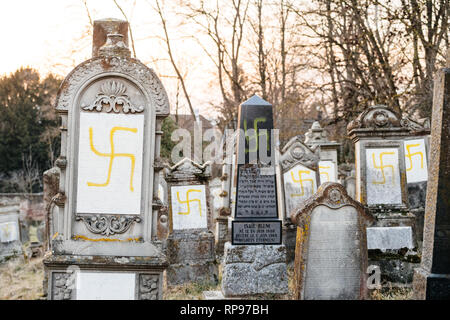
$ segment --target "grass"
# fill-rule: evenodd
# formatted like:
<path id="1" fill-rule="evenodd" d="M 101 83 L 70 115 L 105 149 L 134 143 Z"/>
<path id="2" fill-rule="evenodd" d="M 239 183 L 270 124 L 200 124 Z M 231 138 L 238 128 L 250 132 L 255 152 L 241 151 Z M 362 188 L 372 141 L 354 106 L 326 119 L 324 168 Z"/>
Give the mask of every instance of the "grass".
<path id="1" fill-rule="evenodd" d="M 0 265 L 0 300 L 38 300 L 43 298 L 43 280 L 44 276 L 43 263 L 42 264 L 43 257 L 28 259 L 21 256 L 9 260 L 5 263 Z"/>
<path id="2" fill-rule="evenodd" d="M 0 265 L 0 300 L 36 300 L 43 299 L 43 280 L 44 274 L 42 261 L 43 257 L 29 259 L 20 255 Z M 168 300 L 204 300 L 203 291 L 220 291 L 221 273 L 219 269 L 219 280 L 218 284 L 205 282 L 192 282 L 176 286 L 164 287 L 163 299 Z M 370 290 L 369 299 L 374 300 L 408 300 L 412 299 L 412 288 L 406 287 L 396 287 L 389 285 L 378 290 Z M 294 286 L 293 275 L 293 264 L 288 267 L 288 283 L 289 293 L 285 295 L 279 295 L 271 294 L 259 295 L 245 298 L 252 300 L 288 300 L 293 299 Z"/>

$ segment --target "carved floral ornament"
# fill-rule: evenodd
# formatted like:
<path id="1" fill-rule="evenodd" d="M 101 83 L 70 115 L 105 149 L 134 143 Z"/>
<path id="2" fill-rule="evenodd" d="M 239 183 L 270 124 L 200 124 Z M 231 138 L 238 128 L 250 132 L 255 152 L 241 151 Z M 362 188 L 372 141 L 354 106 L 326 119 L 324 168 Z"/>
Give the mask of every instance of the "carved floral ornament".
<path id="1" fill-rule="evenodd" d="M 131 103 L 130 99 L 126 93 L 126 86 L 122 82 L 118 81 L 107 81 L 101 85 L 100 92 L 96 95 L 96 99 L 90 104 L 81 106 L 83 110 L 91 111 L 95 110 L 101 112 L 104 106 L 108 105 L 110 107 L 105 111 L 107 112 L 115 111 L 113 112 L 118 113 L 121 111 L 116 107 L 121 106 L 124 113 L 139 113 L 144 111 L 144 106 L 136 106 Z"/>
<path id="2" fill-rule="evenodd" d="M 106 236 L 125 233 L 131 226 L 134 222 L 141 223 L 141 218 L 134 216 L 123 216 L 107 215 L 103 216 L 99 215 L 77 215 L 75 218 L 76 221 L 83 221 L 87 229 L 91 232 L 95 234 L 101 234 Z"/>
<path id="3" fill-rule="evenodd" d="M 61 112 L 67 112 L 80 88 L 92 79 L 100 74 L 123 74 L 136 80 L 141 86 L 152 102 L 152 106 L 157 115 L 167 116 L 170 111 L 167 94 L 160 80 L 157 76 L 154 71 L 143 64 L 138 60 L 132 58 L 115 56 L 109 57 L 99 56 L 86 61 L 77 66 L 64 80 L 59 90 L 56 102 L 56 109 Z M 121 91 L 120 85 L 113 88 L 111 84 L 107 84 L 109 88 L 101 89 L 105 95 L 111 92 L 126 93 Z M 136 109 L 140 106 L 134 106 Z"/>

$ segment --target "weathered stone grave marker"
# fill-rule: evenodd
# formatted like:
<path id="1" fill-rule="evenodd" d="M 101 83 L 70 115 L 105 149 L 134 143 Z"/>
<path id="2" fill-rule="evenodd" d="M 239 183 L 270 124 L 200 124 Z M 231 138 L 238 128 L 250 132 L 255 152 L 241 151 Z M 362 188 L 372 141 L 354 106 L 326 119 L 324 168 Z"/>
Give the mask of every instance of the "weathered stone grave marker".
<path id="1" fill-rule="evenodd" d="M 450 299 L 450 197 L 449 193 L 450 185 L 450 148 L 449 143 L 450 121 L 450 48 L 447 52 L 447 67 L 438 71 L 434 85 L 430 156 L 429 175 L 426 198 L 425 220 L 423 241 L 423 251 L 421 265 L 414 273 L 414 295 L 416 299 Z"/>
<path id="2" fill-rule="evenodd" d="M 159 172 L 162 168 L 159 158 L 162 120 L 169 114 L 169 104 L 165 90 L 155 73 L 139 61 L 130 57 L 128 46 L 128 22 L 112 19 L 94 21 L 93 44 L 93 57 L 76 67 L 65 79 L 60 88 L 56 102 L 56 109 L 62 119 L 61 134 L 61 154 L 56 163 L 60 170 L 59 189 L 54 201 L 57 207 L 52 216 L 57 217 L 51 240 L 52 254 L 43 261 L 48 275 L 48 299 L 162 299 L 163 272 L 168 264 L 160 242 L 156 240 L 158 211 L 161 205 L 158 201 L 158 182 Z"/>
<path id="3" fill-rule="evenodd" d="M 218 271 L 215 262 L 214 235 L 210 230 L 213 226 L 209 217 L 211 213 L 210 206 L 207 200 L 210 196 L 208 187 L 211 176 L 209 163 L 200 165 L 187 158 L 185 158 L 169 169 L 165 179 L 169 185 L 170 220 L 170 233 L 167 239 L 167 257 L 170 264 L 167 270 L 167 281 L 169 285 L 176 285 L 191 281 L 215 282 L 218 278 Z"/>
<path id="4" fill-rule="evenodd" d="M 381 266 L 382 277 L 391 279 L 395 282 L 410 283 L 412 279 L 412 271 L 419 258 L 418 251 L 413 249 L 419 247 L 420 237 L 415 231 L 420 229 L 421 213 L 411 211 L 409 198 L 414 195 L 409 192 L 407 181 L 407 169 L 416 164 L 420 154 L 419 147 L 424 144 L 415 143 L 411 144 L 410 139 L 418 139 L 427 133 L 426 121 L 421 124 L 401 115 L 384 105 L 376 105 L 368 108 L 349 124 L 347 128 L 348 134 L 355 146 L 356 178 L 356 199 L 368 207 L 369 211 L 378 219 L 375 227 L 370 230 L 371 236 L 369 246 L 373 251 L 369 251 L 370 262 Z M 400 234 L 413 234 L 413 245 L 408 246 L 410 250 L 406 251 L 398 248 L 404 241 L 396 235 Z M 396 269 L 401 268 L 408 271 L 409 275 L 398 277 Z M 385 248 L 383 240 L 387 236 L 391 241 L 392 248 Z M 386 251 L 386 255 L 380 254 L 375 250 Z M 424 162 L 427 155 L 422 152 Z M 393 242 L 398 239 L 398 243 Z"/>
<path id="5" fill-rule="evenodd" d="M 366 226 L 374 220 L 365 210 L 363 206 L 348 196 L 343 186 L 337 183 L 323 183 L 316 194 L 301 205 L 291 215 L 292 222 L 298 226 L 296 256 L 294 269 L 295 277 L 296 298 L 304 300 L 325 299 L 353 300 L 366 298 L 367 292 L 367 259 Z"/>
<path id="6" fill-rule="evenodd" d="M 278 218 L 275 165 L 274 159 L 273 116 L 272 105 L 255 95 L 240 106 L 238 123 L 240 128 L 237 155 L 237 181 L 236 204 L 232 226 L 232 243 L 226 243 L 225 248 L 222 287 L 222 293 L 227 297 L 252 295 L 264 293 L 272 293 L 281 294 L 287 292 L 286 250 L 284 245 L 281 245 L 281 222 Z"/>
<path id="7" fill-rule="evenodd" d="M 295 256 L 296 227 L 292 223 L 289 216 L 292 211 L 316 192 L 319 185 L 319 156 L 306 145 L 302 141 L 300 136 L 295 136 L 288 141 L 281 151 L 279 162 L 280 166 L 280 175 L 278 179 L 281 187 L 279 191 L 281 211 L 284 215 L 283 220 L 283 243 L 286 245 L 288 261 L 293 261 Z"/>

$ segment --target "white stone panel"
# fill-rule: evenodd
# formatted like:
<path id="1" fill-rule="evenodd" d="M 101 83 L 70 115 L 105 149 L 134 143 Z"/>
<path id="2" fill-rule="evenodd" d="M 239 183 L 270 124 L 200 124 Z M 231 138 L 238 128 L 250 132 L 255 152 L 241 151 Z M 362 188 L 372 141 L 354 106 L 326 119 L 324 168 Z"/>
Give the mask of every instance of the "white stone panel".
<path id="1" fill-rule="evenodd" d="M 367 204 L 371 205 L 376 204 L 402 204 L 399 164 L 399 154 L 397 148 L 366 148 L 366 175 L 367 197 Z"/>
<path id="2" fill-rule="evenodd" d="M 428 179 L 427 157 L 424 139 L 417 139 L 413 140 L 404 140 L 405 166 L 407 180 L 407 183 L 413 183 L 427 181 Z"/>
<path id="3" fill-rule="evenodd" d="M 175 186 L 171 187 L 172 217 L 173 230 L 178 230 L 202 228 L 207 228 L 207 206 L 205 189 L 205 185 L 191 185 L 189 186 Z"/>
<path id="4" fill-rule="evenodd" d="M 77 202 L 77 213 L 139 214 L 141 210 L 141 195 L 144 129 L 144 115 L 107 114 L 103 113 L 89 113 L 81 112 L 80 117 L 79 150 L 78 155 L 78 179 Z"/>
<path id="5" fill-rule="evenodd" d="M 0 242 L 5 243 L 19 240 L 19 230 L 17 221 L 8 221 L 10 222 L 6 222 L 0 223 Z"/>
<path id="6" fill-rule="evenodd" d="M 316 176 L 316 172 L 302 165 L 298 164 L 283 174 L 285 197 L 286 215 L 289 216 L 292 210 L 315 193 L 317 190 Z"/>
<path id="7" fill-rule="evenodd" d="M 76 300 L 135 300 L 135 273 L 125 273 L 119 272 L 115 273 L 109 272 L 86 272 L 82 271 L 77 273 L 76 282 Z"/>

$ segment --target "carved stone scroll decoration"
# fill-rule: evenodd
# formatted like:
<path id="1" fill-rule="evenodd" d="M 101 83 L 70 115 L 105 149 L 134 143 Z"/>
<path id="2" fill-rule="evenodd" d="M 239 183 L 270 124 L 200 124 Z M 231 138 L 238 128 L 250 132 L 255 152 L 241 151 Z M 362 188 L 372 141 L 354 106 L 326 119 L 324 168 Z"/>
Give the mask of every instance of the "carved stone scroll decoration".
<path id="1" fill-rule="evenodd" d="M 101 112 L 104 106 L 109 105 L 109 108 L 105 111 L 107 112 L 115 111 L 113 112 L 118 113 L 121 111 L 116 107 L 121 106 L 124 113 L 139 113 L 144 110 L 144 106 L 134 106 L 131 102 L 129 98 L 126 94 L 126 87 L 123 83 L 116 81 L 109 81 L 102 84 L 99 92 L 96 96 L 94 102 L 89 105 L 83 105 L 81 106 L 83 110 L 91 111 L 95 110 Z"/>
<path id="2" fill-rule="evenodd" d="M 155 274 L 154 274 L 141 274 L 140 276 L 139 287 L 139 300 L 158 300 L 159 276 Z"/>
<path id="3" fill-rule="evenodd" d="M 76 221 L 83 221 L 87 229 L 91 232 L 95 234 L 101 234 L 106 236 L 125 233 L 131 226 L 134 222 L 141 223 L 141 218 L 134 216 L 126 216 L 104 215 L 77 215 L 75 218 Z"/>
<path id="4" fill-rule="evenodd" d="M 318 155 L 302 142 L 300 136 L 295 136 L 288 142 L 282 150 L 282 154 L 280 160 L 283 171 L 286 171 L 293 167 L 299 163 L 315 170 L 317 169 L 317 164 L 319 160 Z"/>

